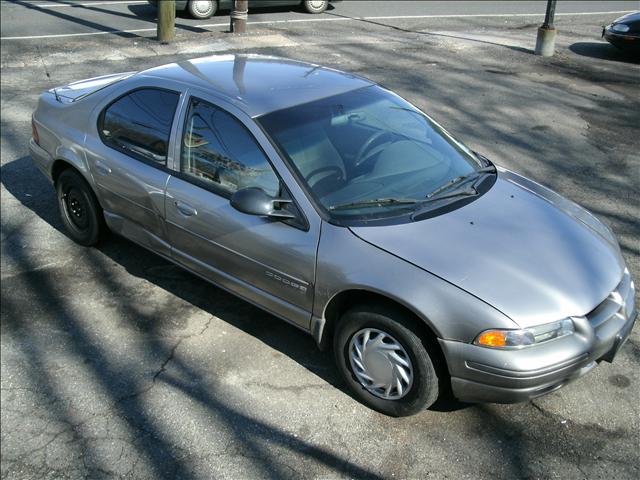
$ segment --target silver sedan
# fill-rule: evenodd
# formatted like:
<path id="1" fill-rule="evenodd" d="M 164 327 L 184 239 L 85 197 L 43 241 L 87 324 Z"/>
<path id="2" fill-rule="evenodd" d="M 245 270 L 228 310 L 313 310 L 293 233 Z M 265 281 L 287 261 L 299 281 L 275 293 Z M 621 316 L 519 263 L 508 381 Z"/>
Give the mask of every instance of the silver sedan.
<path id="1" fill-rule="evenodd" d="M 109 229 L 312 334 L 321 349 L 332 347 L 340 374 L 355 396 L 374 409 L 394 416 L 411 415 L 429 406 L 449 390 L 460 400 L 474 402 L 517 402 L 551 392 L 589 371 L 601 360 L 611 361 L 630 333 L 635 319 L 634 285 L 613 233 L 586 210 L 544 187 L 498 165 L 466 147 L 422 111 L 390 91 L 358 76 L 298 61 L 251 55 L 228 55 L 196 59 L 145 70 L 83 80 L 42 93 L 34 115 L 30 149 L 34 161 L 56 188 L 61 215 L 70 237 L 82 245 L 96 245 Z"/>

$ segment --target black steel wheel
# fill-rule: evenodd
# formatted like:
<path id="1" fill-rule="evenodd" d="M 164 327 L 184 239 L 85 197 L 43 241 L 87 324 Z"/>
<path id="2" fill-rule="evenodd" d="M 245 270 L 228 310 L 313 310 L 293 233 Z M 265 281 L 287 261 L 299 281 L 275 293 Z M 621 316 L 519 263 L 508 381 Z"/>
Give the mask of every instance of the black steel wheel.
<path id="1" fill-rule="evenodd" d="M 57 197 L 62 219 L 71 238 L 81 245 L 90 246 L 97 244 L 106 229 L 100 206 L 92 190 L 80 174 L 71 169 L 67 169 L 61 173 L 56 182 Z"/>

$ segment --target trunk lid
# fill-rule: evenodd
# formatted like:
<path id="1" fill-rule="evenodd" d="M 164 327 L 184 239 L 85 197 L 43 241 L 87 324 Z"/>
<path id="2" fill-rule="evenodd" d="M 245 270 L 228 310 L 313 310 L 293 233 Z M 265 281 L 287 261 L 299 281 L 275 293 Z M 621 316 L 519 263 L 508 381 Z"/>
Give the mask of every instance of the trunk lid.
<path id="1" fill-rule="evenodd" d="M 54 88 L 48 91 L 54 95 L 59 102 L 70 103 L 81 99 L 105 87 L 130 76 L 137 72 L 124 72 L 85 79 L 77 81 L 61 86 Z"/>

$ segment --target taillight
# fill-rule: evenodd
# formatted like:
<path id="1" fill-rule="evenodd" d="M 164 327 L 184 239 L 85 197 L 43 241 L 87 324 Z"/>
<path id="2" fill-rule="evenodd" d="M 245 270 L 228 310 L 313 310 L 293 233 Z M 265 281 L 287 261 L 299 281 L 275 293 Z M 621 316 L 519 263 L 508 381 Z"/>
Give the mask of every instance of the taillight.
<path id="1" fill-rule="evenodd" d="M 38 143 L 39 145 L 39 136 L 34 119 L 32 116 L 31 127 L 32 125 L 32 137 L 37 145 Z"/>

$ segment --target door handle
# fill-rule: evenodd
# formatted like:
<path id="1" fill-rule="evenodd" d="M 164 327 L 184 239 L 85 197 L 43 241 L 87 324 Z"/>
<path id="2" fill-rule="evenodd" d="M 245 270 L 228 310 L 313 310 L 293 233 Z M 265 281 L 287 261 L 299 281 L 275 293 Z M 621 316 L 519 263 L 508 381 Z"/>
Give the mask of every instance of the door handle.
<path id="1" fill-rule="evenodd" d="M 179 212 L 185 216 L 192 216 L 197 215 L 197 210 L 191 206 L 183 202 L 179 201 L 176 200 L 174 203 Z"/>
<path id="2" fill-rule="evenodd" d="M 106 165 L 102 162 L 98 160 L 96 160 L 95 165 L 96 171 L 101 175 L 107 175 L 111 173 L 112 172 L 111 168 Z"/>

